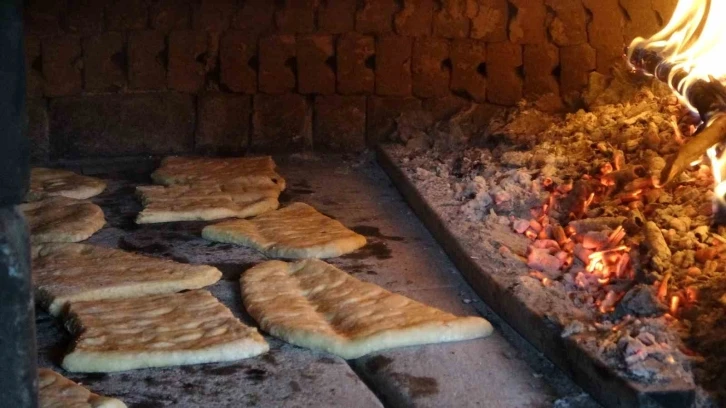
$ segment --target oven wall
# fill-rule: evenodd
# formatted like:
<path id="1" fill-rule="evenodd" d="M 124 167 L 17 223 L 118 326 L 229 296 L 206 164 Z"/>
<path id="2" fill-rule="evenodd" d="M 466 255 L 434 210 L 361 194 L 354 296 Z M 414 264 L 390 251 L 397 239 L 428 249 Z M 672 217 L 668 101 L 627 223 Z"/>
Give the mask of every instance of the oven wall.
<path id="1" fill-rule="evenodd" d="M 357 151 L 388 137 L 400 111 L 423 108 L 439 119 L 473 101 L 485 107 L 513 105 L 523 97 L 533 99 L 548 92 L 570 101 L 586 86 L 591 71 L 607 72 L 632 37 L 654 33 L 669 17 L 677 0 L 215 0 L 29 0 L 25 9 L 29 129 L 35 161 L 92 156 L 124 156 L 178 153 L 238 154 L 246 151 L 267 152 L 318 150 Z"/>

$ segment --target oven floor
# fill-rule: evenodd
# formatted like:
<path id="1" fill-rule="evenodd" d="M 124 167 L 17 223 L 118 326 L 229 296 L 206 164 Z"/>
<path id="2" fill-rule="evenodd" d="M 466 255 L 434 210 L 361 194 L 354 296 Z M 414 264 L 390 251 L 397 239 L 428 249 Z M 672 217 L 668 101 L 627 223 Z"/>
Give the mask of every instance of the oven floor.
<path id="1" fill-rule="evenodd" d="M 38 310 L 37 327 L 40 366 L 53 368 L 86 385 L 94 392 L 120 398 L 130 407 L 146 408 L 171 406 L 188 407 L 511 407 L 586 407 L 597 406 L 566 378 L 492 313 L 473 292 L 435 241 L 371 158 L 349 161 L 337 157 L 295 156 L 277 159 L 280 173 L 286 178 L 288 187 L 281 198 L 282 205 L 297 201 L 308 203 L 367 237 L 369 244 L 355 253 L 327 260 L 360 279 L 453 313 L 464 315 L 483 315 L 491 321 L 497 331 L 488 338 L 463 342 L 393 349 L 347 362 L 338 357 L 293 346 L 266 335 L 272 349 L 267 355 L 231 363 L 210 364 L 154 369 L 143 369 L 111 374 L 75 374 L 63 372 L 59 364 L 71 339 L 59 322 Z M 107 220 L 107 226 L 87 242 L 125 249 L 190 263 L 205 263 L 217 266 L 224 274 L 223 279 L 208 289 L 249 325 L 255 323 L 243 312 L 237 279 L 245 269 L 265 258 L 255 251 L 227 244 L 211 243 L 199 237 L 203 222 L 168 223 L 137 226 L 132 222 L 140 207 L 133 194 L 134 186 L 147 183 L 152 163 L 132 161 L 95 165 L 91 161 L 83 163 L 62 163 L 65 167 L 104 177 L 109 183 L 109 189 L 93 200 L 103 207 Z"/>

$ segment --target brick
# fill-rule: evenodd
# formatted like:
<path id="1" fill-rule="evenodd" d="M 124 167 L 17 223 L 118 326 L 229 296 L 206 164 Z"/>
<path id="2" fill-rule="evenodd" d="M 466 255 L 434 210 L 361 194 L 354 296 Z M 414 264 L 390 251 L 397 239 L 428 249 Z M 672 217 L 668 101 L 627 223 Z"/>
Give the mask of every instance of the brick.
<path id="1" fill-rule="evenodd" d="M 355 30 L 356 13 L 358 0 L 321 0 L 318 10 L 318 31 L 322 33 L 339 34 L 349 32 Z"/>
<path id="2" fill-rule="evenodd" d="M 620 9 L 618 0 L 583 0 L 585 7 L 589 10 L 592 15 L 592 20 L 588 26 L 589 44 L 597 50 L 597 69 L 599 73 L 607 74 L 612 64 L 622 59 L 624 31 L 623 33 L 624 16 Z"/>
<path id="3" fill-rule="evenodd" d="M 309 35 L 307 36 L 298 37 L 297 46 L 298 78 L 298 92 L 305 94 L 331 94 L 335 93 L 336 83 L 336 74 L 334 68 L 335 55 L 334 46 L 334 38 L 330 35 Z"/>
<path id="4" fill-rule="evenodd" d="M 26 133 L 30 143 L 30 157 L 31 163 L 43 163 L 49 160 L 50 143 L 49 140 L 49 121 L 46 103 L 44 99 L 33 98 L 26 101 L 27 129 Z"/>
<path id="5" fill-rule="evenodd" d="M 366 126 L 367 140 L 368 146 L 374 146 L 380 142 L 387 141 L 392 133 L 396 130 L 396 120 L 401 113 L 419 110 L 421 109 L 421 102 L 418 98 L 407 97 L 403 98 L 399 97 L 387 97 L 369 96 L 367 103 L 367 121 Z"/>
<path id="6" fill-rule="evenodd" d="M 50 106 L 51 156 L 55 158 L 67 158 L 185 153 L 192 151 L 194 140 L 194 106 L 192 96 L 168 92 L 170 93 L 105 94 L 68 97 L 52 99 Z"/>
<path id="7" fill-rule="evenodd" d="M 315 29 L 315 10 L 316 0 L 285 0 L 282 8 L 278 9 L 275 13 L 275 20 L 278 30 L 283 33 L 295 34 L 302 33 L 312 33 Z"/>
<path id="8" fill-rule="evenodd" d="M 206 65 L 204 59 L 208 47 L 207 36 L 204 32 L 188 30 L 173 31 L 169 36 L 168 69 L 167 77 L 168 87 L 175 90 L 193 93 L 201 89 L 205 85 Z"/>
<path id="9" fill-rule="evenodd" d="M 467 96 L 477 101 L 482 102 L 486 100 L 487 85 L 486 70 L 487 52 L 486 43 L 481 41 L 468 39 L 459 39 L 452 42 L 450 54 L 452 68 L 450 88 L 455 94 Z"/>
<path id="10" fill-rule="evenodd" d="M 375 86 L 377 95 L 390 96 L 406 96 L 411 94 L 412 88 L 411 67 L 412 39 L 407 37 L 388 35 L 378 37 L 376 48 Z"/>
<path id="11" fill-rule="evenodd" d="M 559 88 L 558 79 L 553 73 L 560 65 L 559 48 L 549 43 L 542 44 L 524 45 L 523 50 L 524 84 L 524 97 L 529 98 L 535 98 L 549 93 L 553 93 L 559 95 Z"/>
<path id="12" fill-rule="evenodd" d="M 295 90 L 296 86 L 296 48 L 295 37 L 290 35 L 275 35 L 259 39 L 259 88 L 261 92 L 275 94 L 290 92 Z"/>
<path id="13" fill-rule="evenodd" d="M 153 29 L 167 33 L 173 30 L 183 30 L 191 28 L 191 4 L 186 0 L 156 0 L 150 6 L 150 22 Z"/>
<path id="14" fill-rule="evenodd" d="M 250 144 L 250 149 L 259 152 L 278 153 L 300 151 L 311 148 L 312 142 L 312 112 L 305 97 L 297 94 L 268 95 L 258 94 L 253 97 L 253 132 Z"/>
<path id="15" fill-rule="evenodd" d="M 129 74 L 129 86 L 133 89 L 146 89 L 150 90 L 163 89 L 166 87 L 166 70 L 164 63 L 166 47 L 164 32 L 153 30 L 130 31 L 128 38 Z"/>
<path id="16" fill-rule="evenodd" d="M 220 32 L 228 28 L 236 8 L 236 0 L 199 0 L 192 3 L 192 28 L 196 30 L 200 30 Z"/>
<path id="17" fill-rule="evenodd" d="M 562 96 L 567 97 L 574 93 L 579 93 L 587 86 L 589 74 L 597 68 L 596 51 L 588 44 L 577 45 L 560 48 L 560 58 L 561 74 L 560 83 Z"/>
<path id="18" fill-rule="evenodd" d="M 145 0 L 112 0 L 106 8 L 106 26 L 109 31 L 119 31 L 126 30 L 143 29 L 147 27 L 148 15 L 148 9 Z"/>
<path id="19" fill-rule="evenodd" d="M 488 60 L 487 71 L 488 85 L 487 100 L 492 103 L 509 106 L 517 103 L 523 97 L 523 82 L 519 70 L 523 63 L 522 50 L 522 46 L 508 42 L 490 43 L 487 46 L 487 56 Z"/>
<path id="20" fill-rule="evenodd" d="M 221 39 L 220 46 L 220 72 L 222 85 L 234 92 L 247 93 L 255 93 L 257 89 L 257 72 L 256 68 L 253 64 L 257 57 L 257 43 L 256 38 L 250 36 L 247 32 L 239 30 L 230 30 L 225 32 Z"/>
<path id="21" fill-rule="evenodd" d="M 49 36 L 62 34 L 61 17 L 66 11 L 66 6 L 65 2 L 56 0 L 28 0 L 24 2 L 24 28 L 28 34 L 40 36 Z"/>
<path id="22" fill-rule="evenodd" d="M 394 28 L 398 34 L 410 36 L 427 36 L 431 34 L 434 8 L 434 0 L 403 0 L 404 7 L 394 16 Z"/>
<path id="23" fill-rule="evenodd" d="M 354 152 L 365 150 L 366 144 L 366 96 L 359 96 L 322 95 L 315 98 L 314 133 L 314 146 L 316 150 L 324 150 Z"/>
<path id="24" fill-rule="evenodd" d="M 83 35 L 93 35 L 101 33 L 103 29 L 104 10 L 109 0 L 68 0 L 68 7 L 64 21 L 64 27 L 68 32 Z"/>
<path id="25" fill-rule="evenodd" d="M 25 36 L 25 57 L 26 79 L 26 96 L 33 98 L 38 98 L 43 96 L 43 92 L 44 82 L 42 68 L 41 46 L 41 42 L 39 38 L 34 36 Z"/>
<path id="26" fill-rule="evenodd" d="M 44 91 L 45 95 L 51 97 L 68 95 L 80 93 L 82 88 L 81 62 L 81 45 L 80 38 L 76 35 L 68 35 L 64 36 L 48 38 L 42 41 L 42 65 L 43 77 L 45 78 Z"/>
<path id="27" fill-rule="evenodd" d="M 268 0 L 247 0 L 239 7 L 232 19 L 231 28 L 247 32 L 252 37 L 257 37 L 261 35 L 272 33 L 274 30 L 274 24 L 273 19 L 275 8 L 275 2 Z"/>
<path id="28" fill-rule="evenodd" d="M 587 25 L 588 17 L 585 9 L 581 1 L 563 0 L 546 0 L 546 5 L 551 9 L 553 13 L 548 24 L 548 31 L 553 42 L 559 46 L 567 46 L 585 43 L 588 41 L 587 32 Z"/>
<path id="29" fill-rule="evenodd" d="M 652 0 L 653 8 L 658 16 L 660 21 L 665 25 L 670 19 L 674 11 L 679 0 Z"/>
<path id="30" fill-rule="evenodd" d="M 336 47 L 337 51 L 337 89 L 340 94 L 350 94 L 373 93 L 375 84 L 375 77 L 373 63 L 375 55 L 375 41 L 373 37 L 369 36 L 365 36 L 353 33 L 350 33 L 339 36 Z"/>
<path id="31" fill-rule="evenodd" d="M 388 33 L 392 31 L 393 17 L 399 8 L 397 2 L 389 0 L 363 0 L 363 6 L 356 12 L 356 31 L 366 34 L 377 34 Z"/>
<path id="32" fill-rule="evenodd" d="M 197 125 L 195 141 L 195 152 L 205 154 L 218 154 L 233 155 L 243 153 L 248 146 L 251 111 L 251 97 L 247 95 L 239 95 L 224 93 L 207 93 L 199 96 L 198 103 Z"/>
<path id="33" fill-rule="evenodd" d="M 636 0 L 620 0 L 619 4 L 626 13 L 629 18 L 625 22 L 624 32 L 626 40 L 630 40 L 640 36 L 641 37 L 647 38 L 658 32 L 660 28 L 657 15 L 651 2 L 646 3 Z"/>
<path id="34" fill-rule="evenodd" d="M 507 0 L 513 5 L 516 10 L 515 16 L 510 20 L 509 29 L 509 40 L 518 44 L 540 44 L 546 41 L 546 22 L 547 14 L 546 7 L 543 0 Z"/>
<path id="35" fill-rule="evenodd" d="M 425 98 L 429 97 L 442 96 L 449 94 L 449 86 L 451 75 L 450 45 L 449 40 L 437 38 L 419 37 L 414 41 L 412 56 L 412 90 L 414 95 Z"/>
<path id="36" fill-rule="evenodd" d="M 91 91 L 113 91 L 121 89 L 126 86 L 126 56 L 124 48 L 124 35 L 118 32 L 107 32 L 102 34 L 84 38 L 82 43 L 83 47 L 83 68 L 85 89 Z"/>
<path id="37" fill-rule="evenodd" d="M 471 19 L 471 38 L 483 40 L 489 42 L 499 42 L 508 40 L 508 19 L 509 7 L 506 0 L 476 0 L 476 11 L 474 15 Z"/>
<path id="38" fill-rule="evenodd" d="M 471 101 L 465 98 L 453 95 L 435 98 L 429 98 L 422 101 L 422 109 L 430 114 L 434 122 L 447 120 L 458 112 L 471 106 Z"/>
<path id="39" fill-rule="evenodd" d="M 456 38 L 465 38 L 469 36 L 470 30 L 470 18 L 466 15 L 467 7 L 467 0 L 448 0 L 442 2 L 443 6 L 439 11 L 434 14 L 433 23 L 433 34 L 435 37 Z"/>

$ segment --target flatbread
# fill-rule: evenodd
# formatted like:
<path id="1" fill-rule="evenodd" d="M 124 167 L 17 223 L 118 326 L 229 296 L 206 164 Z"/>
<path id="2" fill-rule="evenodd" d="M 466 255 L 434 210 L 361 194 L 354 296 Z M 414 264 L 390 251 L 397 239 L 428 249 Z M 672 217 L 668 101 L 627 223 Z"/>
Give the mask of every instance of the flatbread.
<path id="1" fill-rule="evenodd" d="M 137 192 L 145 208 L 138 215 L 136 219 L 137 224 L 181 221 L 202 220 L 215 220 L 232 217 L 243 218 L 254 216 L 277 209 L 279 205 L 278 198 L 280 191 L 274 187 L 250 187 L 242 185 L 196 184 L 192 185 L 152 186 L 143 186 L 137 187 Z"/>
<path id="2" fill-rule="evenodd" d="M 34 201 L 53 196 L 62 196 L 82 200 L 98 195 L 105 189 L 107 183 L 97 178 L 80 175 L 70 171 L 57 169 L 43 168 L 31 168 L 30 186 L 29 191 L 26 196 L 26 201 Z"/>
<path id="3" fill-rule="evenodd" d="M 38 386 L 39 408 L 127 408 L 126 404 L 117 399 L 98 395 L 55 372 L 49 369 L 40 368 L 38 371 Z"/>
<path id="4" fill-rule="evenodd" d="M 28 222 L 31 234 L 31 243 L 64 242 L 77 242 L 86 240 L 105 225 L 104 213 L 101 208 L 97 205 L 85 200 L 79 200 L 58 196 L 20 205 L 19 208 L 24 214 Z"/>
<path id="5" fill-rule="evenodd" d="M 183 157 L 171 156 L 162 160 L 160 167 L 150 175 L 155 183 L 164 185 L 183 184 L 193 184 L 201 182 L 211 182 L 219 184 L 234 184 L 252 187 L 273 187 L 281 191 L 285 189 L 285 180 L 275 170 L 275 164 L 270 156 L 256 157 L 218 158 L 194 157 Z"/>
<path id="6" fill-rule="evenodd" d="M 201 233 L 204 238 L 214 241 L 237 244 L 255 248 L 270 257 L 293 259 L 306 258 L 329 258 L 352 252 L 366 244 L 366 238 L 347 228 L 341 223 L 320 213 L 307 204 L 297 202 L 281 209 L 263 214 L 251 220 L 229 220 L 205 227 Z"/>
<path id="7" fill-rule="evenodd" d="M 292 263 L 269 261 L 258 265 L 245 272 L 240 279 L 242 297 L 245 308 L 263 330 L 290 343 L 303 347 L 326 351 L 347 359 L 352 359 L 387 348 L 464 340 L 485 337 L 494 331 L 489 321 L 479 317 L 458 317 L 386 290 L 376 285 L 360 281 L 337 268 L 320 260 L 309 259 Z"/>
<path id="8" fill-rule="evenodd" d="M 69 302 L 78 301 L 136 297 L 145 295 L 175 292 L 188 289 L 196 289 L 216 283 L 223 276 L 218 269 L 208 265 L 190 265 L 163 259 L 145 256 L 121 250 L 85 244 L 46 244 L 33 247 L 32 272 L 36 295 L 41 305 L 54 315 L 60 314 Z"/>
<path id="9" fill-rule="evenodd" d="M 158 367 L 237 360 L 255 356 L 269 351 L 269 346 L 256 329 L 245 325 L 233 316 L 232 312 L 206 290 L 196 290 L 180 293 L 159 295 L 137 298 L 79 302 L 71 303 L 65 326 L 78 336 L 72 346 L 72 351 L 63 359 L 62 367 L 73 372 L 111 372 L 150 367 Z"/>

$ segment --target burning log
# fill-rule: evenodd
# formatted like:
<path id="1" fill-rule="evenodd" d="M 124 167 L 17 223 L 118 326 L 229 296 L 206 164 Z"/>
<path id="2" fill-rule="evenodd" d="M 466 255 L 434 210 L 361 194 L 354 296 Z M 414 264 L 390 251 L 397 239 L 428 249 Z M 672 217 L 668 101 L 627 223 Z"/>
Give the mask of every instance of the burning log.
<path id="1" fill-rule="evenodd" d="M 667 161 L 666 166 L 661 173 L 659 184 L 663 186 L 672 180 L 695 161 L 699 159 L 708 149 L 717 144 L 726 141 L 726 112 L 713 116 L 712 122 L 696 133 L 695 137 L 681 147 L 678 153 Z"/>
<path id="2" fill-rule="evenodd" d="M 726 87 L 714 78 L 688 80 L 689 73 L 681 68 L 677 68 L 656 52 L 641 46 L 635 46 L 627 51 L 628 61 L 633 67 L 653 76 L 669 85 L 673 89 L 678 91 L 699 114 L 704 124 L 696 133 L 695 137 L 683 146 L 675 156 L 670 159 L 661 173 L 659 184 L 664 185 L 671 181 L 693 162 L 697 160 L 711 147 L 726 140 Z"/>
<path id="3" fill-rule="evenodd" d="M 680 68 L 676 68 L 655 51 L 636 46 L 635 48 L 626 50 L 630 64 L 634 67 L 658 79 L 667 84 L 673 89 L 681 92 L 689 74 Z M 698 79 L 689 84 L 686 92 L 682 95 L 698 112 L 704 123 L 708 123 L 716 114 L 726 112 L 726 87 L 712 77 L 711 80 Z"/>

